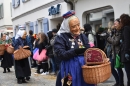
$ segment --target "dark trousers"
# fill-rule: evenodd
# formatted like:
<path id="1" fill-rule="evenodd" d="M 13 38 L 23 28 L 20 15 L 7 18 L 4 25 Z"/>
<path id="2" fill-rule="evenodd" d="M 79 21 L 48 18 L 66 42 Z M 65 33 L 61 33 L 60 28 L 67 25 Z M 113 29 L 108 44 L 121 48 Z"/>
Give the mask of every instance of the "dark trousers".
<path id="1" fill-rule="evenodd" d="M 57 75 L 56 84 L 56 86 L 61 86 L 61 72 L 59 71 Z"/>
<path id="2" fill-rule="evenodd" d="M 128 63 L 124 63 L 126 73 L 128 81 L 127 82 L 127 86 L 130 86 L 130 62 L 126 62 Z"/>
<path id="3" fill-rule="evenodd" d="M 115 79 L 117 84 L 124 84 L 123 76 L 124 78 L 124 76 L 122 68 L 117 68 L 117 71 L 115 68 L 115 59 L 111 59 L 111 70 L 113 75 Z"/>
<path id="4" fill-rule="evenodd" d="M 42 66 L 44 74 L 46 72 L 48 72 L 48 63 L 46 62 L 42 62 Z"/>

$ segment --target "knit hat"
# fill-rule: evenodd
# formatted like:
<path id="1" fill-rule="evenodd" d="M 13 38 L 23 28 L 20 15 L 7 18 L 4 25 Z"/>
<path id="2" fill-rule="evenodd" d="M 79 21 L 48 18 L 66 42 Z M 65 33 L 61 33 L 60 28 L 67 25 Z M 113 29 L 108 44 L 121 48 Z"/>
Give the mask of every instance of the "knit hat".
<path id="1" fill-rule="evenodd" d="M 67 18 L 73 15 L 75 15 L 75 11 L 73 10 L 68 11 L 67 13 L 63 14 L 62 18 L 63 16 L 63 18 Z"/>

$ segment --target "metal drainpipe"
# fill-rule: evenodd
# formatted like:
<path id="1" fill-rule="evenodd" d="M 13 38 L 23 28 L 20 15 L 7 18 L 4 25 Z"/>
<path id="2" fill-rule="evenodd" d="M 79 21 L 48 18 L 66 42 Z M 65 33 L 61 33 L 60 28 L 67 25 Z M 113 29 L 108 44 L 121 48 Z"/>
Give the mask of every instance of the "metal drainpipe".
<path id="1" fill-rule="evenodd" d="M 71 8 L 71 10 L 74 10 L 73 3 L 71 1 L 65 0 L 64 1 L 69 4 L 70 4 Z"/>

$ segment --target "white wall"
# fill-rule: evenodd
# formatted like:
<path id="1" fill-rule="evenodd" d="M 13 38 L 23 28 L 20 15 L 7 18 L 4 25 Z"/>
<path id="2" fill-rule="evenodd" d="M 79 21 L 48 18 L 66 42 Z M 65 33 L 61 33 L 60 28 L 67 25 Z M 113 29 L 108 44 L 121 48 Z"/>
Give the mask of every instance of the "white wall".
<path id="1" fill-rule="evenodd" d="M 3 26 L 4 25 L 4 19 L 0 19 L 0 26 Z M 0 4 L 2 4 L 3 3 L 4 4 L 4 0 L 0 0 Z M 0 28 L 1 30 L 2 28 Z M 3 5 L 4 6 L 4 5 Z"/>
<path id="2" fill-rule="evenodd" d="M 11 14 L 11 6 L 10 5 L 12 4 L 10 4 L 12 0 L 4 0 L 4 21 L 5 25 L 12 25 L 12 20 L 11 17 L 12 19 Z"/>
<path id="3" fill-rule="evenodd" d="M 119 1 L 115 0 L 78 0 L 78 1 L 75 6 L 77 6 L 75 8 L 76 14 L 79 18 L 81 22 L 82 25 L 84 22 L 83 18 L 81 17 L 83 17 L 83 13 L 86 11 L 92 10 L 93 9 L 100 8 L 106 6 L 112 6 L 114 10 L 114 16 L 115 18 L 119 18 L 121 14 L 125 13 L 129 14 L 130 12 L 130 6 L 129 8 L 130 1 L 128 0 L 123 1 L 125 0 L 117 0 Z"/>
<path id="4" fill-rule="evenodd" d="M 12 26 L 11 13 L 11 8 L 10 4 L 12 0 L 0 0 L 0 4 L 4 3 L 3 4 L 3 12 L 4 16 L 3 14 L 3 19 L 0 19 L 0 26 L 1 28 L 0 29 L 6 29 L 6 27 L 2 27 L 7 25 Z"/>
<path id="5" fill-rule="evenodd" d="M 62 17 L 62 15 L 68 11 L 69 10 L 70 10 L 69 6 L 64 2 L 58 4 L 61 4 L 61 12 L 60 10 L 61 13 L 54 16 L 48 16 L 49 12 L 48 14 L 48 9 L 51 7 L 43 9 L 38 11 L 25 16 L 13 21 L 13 27 L 15 27 L 17 25 L 22 25 L 26 23 L 24 22 L 28 22 L 30 21 L 33 22 L 38 20 L 36 19 L 43 18 L 48 18 L 49 22 L 49 29 L 50 29 L 54 28 L 55 24 L 55 23 L 50 22 L 50 19 L 61 17 Z M 57 5 L 52 5 L 54 6 L 58 5 L 56 4 Z M 23 8 L 24 10 L 24 7 Z"/>
<path id="6" fill-rule="evenodd" d="M 56 0 L 31 0 L 25 3 L 22 2 L 22 0 L 20 0 L 20 6 L 12 10 L 13 16 L 13 18 L 23 13 L 25 13 L 31 10 L 46 4 L 51 2 Z"/>

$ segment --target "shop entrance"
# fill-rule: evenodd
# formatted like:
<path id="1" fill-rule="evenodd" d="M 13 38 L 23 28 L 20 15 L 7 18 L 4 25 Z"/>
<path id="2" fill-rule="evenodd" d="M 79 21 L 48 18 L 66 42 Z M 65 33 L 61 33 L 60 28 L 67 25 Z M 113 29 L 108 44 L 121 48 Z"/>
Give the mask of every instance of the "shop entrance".
<path id="1" fill-rule="evenodd" d="M 97 47 L 103 50 L 104 50 L 106 44 L 106 40 L 102 38 L 100 38 L 102 37 L 98 35 L 108 30 L 109 28 L 110 30 L 112 26 L 114 21 L 114 11 L 112 7 L 111 6 L 107 6 L 105 7 L 100 8 L 87 11 L 83 13 L 83 24 L 87 24 L 86 23 L 91 25 L 92 27 L 93 34 L 96 35 L 97 41 Z"/>

